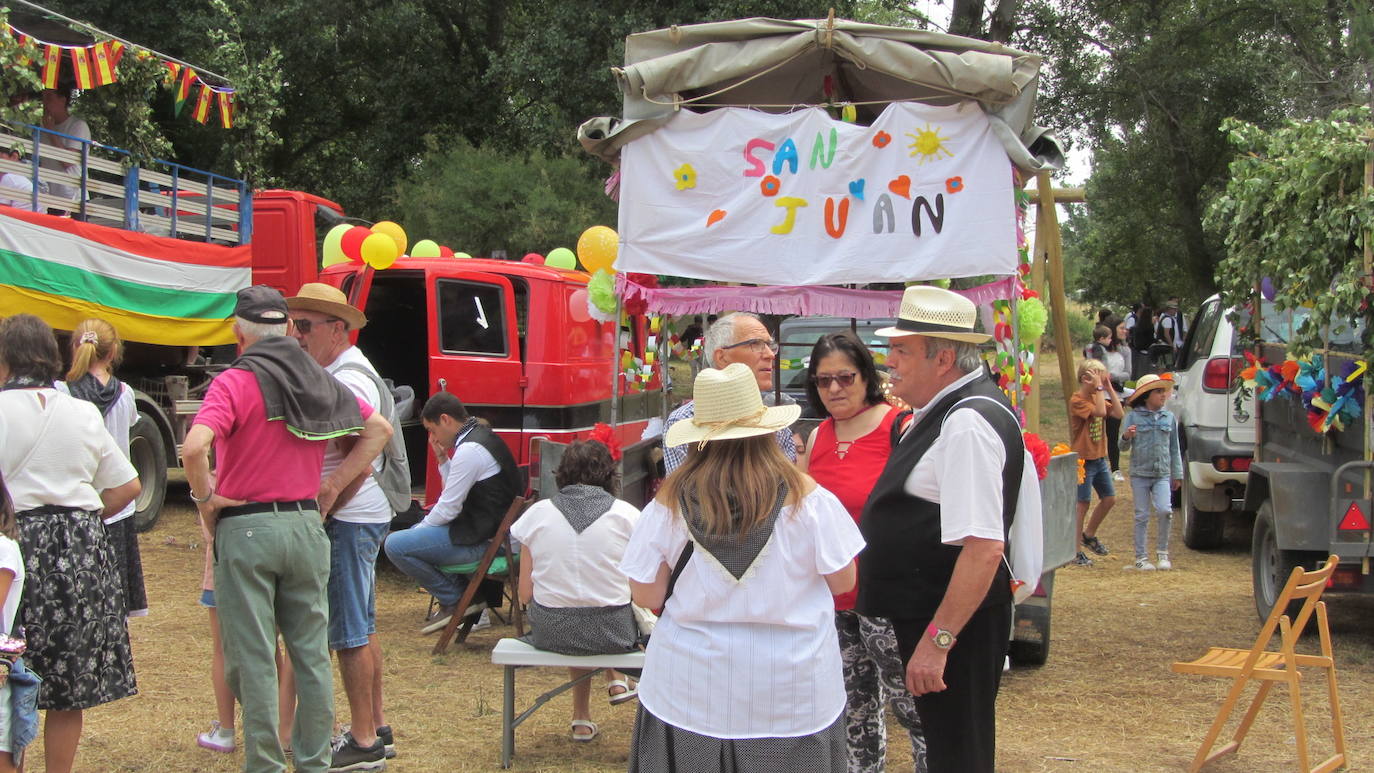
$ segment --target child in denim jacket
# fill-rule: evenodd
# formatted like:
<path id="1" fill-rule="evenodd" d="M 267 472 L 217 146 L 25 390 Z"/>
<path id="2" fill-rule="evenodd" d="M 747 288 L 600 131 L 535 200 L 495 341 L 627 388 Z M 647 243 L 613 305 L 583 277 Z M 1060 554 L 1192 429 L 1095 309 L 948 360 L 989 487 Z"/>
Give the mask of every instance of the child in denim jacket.
<path id="1" fill-rule="evenodd" d="M 1135 562 L 1124 568 L 1149 571 L 1172 569 L 1168 554 L 1169 535 L 1172 516 L 1171 491 L 1180 488 L 1183 472 L 1176 417 L 1163 407 L 1170 394 L 1172 381 L 1151 374 L 1141 378 L 1128 402 L 1132 407 L 1123 424 L 1120 447 L 1123 451 L 1133 449 L 1130 462 L 1130 476 L 1135 505 L 1134 530 Z M 1157 565 L 1147 561 L 1146 534 L 1152 504 L 1158 515 L 1157 538 Z"/>

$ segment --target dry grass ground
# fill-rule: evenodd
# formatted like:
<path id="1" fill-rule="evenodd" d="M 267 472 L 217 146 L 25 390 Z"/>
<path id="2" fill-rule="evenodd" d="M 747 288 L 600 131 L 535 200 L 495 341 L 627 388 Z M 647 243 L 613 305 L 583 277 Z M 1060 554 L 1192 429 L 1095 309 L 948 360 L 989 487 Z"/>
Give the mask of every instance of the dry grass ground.
<path id="1" fill-rule="evenodd" d="M 1006 771 L 1172 771 L 1185 769 L 1225 689 L 1223 682 L 1170 674 L 1169 662 L 1196 657 L 1210 645 L 1249 646 L 1258 628 L 1249 583 L 1249 521 L 1234 521 L 1226 547 L 1203 555 L 1182 547 L 1175 528 L 1174 572 L 1139 573 L 1120 570 L 1130 552 L 1130 496 L 1126 490 L 1100 535 L 1115 553 L 1092 568 L 1060 571 L 1055 592 L 1051 658 L 1043 668 L 1014 670 L 1005 680 L 999 704 L 999 767 Z M 88 712 L 78 770 L 222 773 L 239 769 L 242 756 L 213 754 L 195 746 L 194 737 L 214 715 L 208 679 L 209 641 L 205 612 L 197 604 L 202 552 L 184 486 L 174 491 L 159 527 L 141 537 L 152 615 L 131 624 L 140 695 Z M 489 648 L 511 629 L 498 627 L 474 634 L 467 645 L 437 659 L 429 654 L 433 639 L 416 634 L 427 598 L 397 574 L 388 571 L 379 583 L 379 626 L 386 651 L 386 703 L 400 753 L 389 769 L 408 773 L 499 770 L 501 670 L 489 663 Z M 599 699 L 592 707 L 603 733 L 593 744 L 575 744 L 567 740 L 569 699 L 565 694 L 550 703 L 517 731 L 516 771 L 617 771 L 625 768 L 635 706 L 612 708 Z M 1347 740 L 1356 770 L 1374 770 L 1374 733 L 1364 717 L 1374 702 L 1374 599 L 1331 598 Z M 1277 690 L 1240 754 L 1210 768 L 1221 773 L 1292 770 L 1295 758 L 1286 697 Z M 1329 750 L 1329 735 L 1322 719 L 1324 700 L 1310 680 L 1307 706 L 1318 753 Z M 518 675 L 522 705 L 560 681 L 556 672 L 533 670 Z M 893 739 L 890 770 L 910 770 L 909 753 L 901 739 Z M 1062 418 L 1042 432 L 1051 441 L 1067 437 Z M 1057 387 L 1047 383 L 1046 415 L 1056 415 Z M 29 770 L 41 770 L 41 746 L 30 758 Z M 335 703 L 347 714 L 341 689 Z"/>

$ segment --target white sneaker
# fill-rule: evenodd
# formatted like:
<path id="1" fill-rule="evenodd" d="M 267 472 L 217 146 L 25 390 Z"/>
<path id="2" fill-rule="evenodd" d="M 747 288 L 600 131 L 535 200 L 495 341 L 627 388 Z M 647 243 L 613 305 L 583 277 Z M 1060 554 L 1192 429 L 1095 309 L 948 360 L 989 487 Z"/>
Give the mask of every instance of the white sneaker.
<path id="1" fill-rule="evenodd" d="M 1117 482 L 1123 482 L 1124 478 L 1121 472 L 1118 470 L 1113 473 L 1113 480 Z"/>
<path id="2" fill-rule="evenodd" d="M 1134 562 L 1123 567 L 1124 570 L 1154 571 L 1157 567 L 1145 558 L 1137 558 Z"/>
<path id="3" fill-rule="evenodd" d="M 492 624 L 489 615 L 489 610 L 483 609 L 478 620 L 472 627 L 471 631 L 477 631 L 490 628 Z"/>
<path id="4" fill-rule="evenodd" d="M 1157 555 L 1157 568 L 1160 570 L 1172 570 L 1172 565 L 1169 559 L 1168 553 L 1164 552 L 1159 552 Z"/>
<path id="5" fill-rule="evenodd" d="M 211 722 L 210 731 L 198 734 L 197 743 L 200 747 L 223 753 L 232 753 L 235 749 L 235 733 L 233 728 L 223 728 L 217 720 Z"/>

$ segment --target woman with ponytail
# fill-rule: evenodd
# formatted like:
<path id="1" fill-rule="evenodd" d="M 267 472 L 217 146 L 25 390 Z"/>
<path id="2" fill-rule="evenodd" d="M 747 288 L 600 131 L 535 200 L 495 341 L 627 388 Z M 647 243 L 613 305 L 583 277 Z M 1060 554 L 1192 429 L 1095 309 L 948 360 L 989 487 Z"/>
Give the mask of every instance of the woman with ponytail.
<path id="1" fill-rule="evenodd" d="M 122 358 L 122 343 L 113 325 L 102 319 L 87 319 L 78 324 L 71 334 L 71 365 L 66 375 L 66 382 L 56 382 L 57 389 L 95 405 L 100 411 L 107 429 L 127 459 L 129 455 L 130 430 L 138 420 L 138 413 L 131 388 L 113 376 L 113 371 Z M 125 589 L 128 617 L 147 616 L 148 608 L 139 548 L 132 516 L 136 509 L 136 502 L 131 502 L 118 513 L 106 519 L 104 523 L 118 562 L 119 580 Z"/>

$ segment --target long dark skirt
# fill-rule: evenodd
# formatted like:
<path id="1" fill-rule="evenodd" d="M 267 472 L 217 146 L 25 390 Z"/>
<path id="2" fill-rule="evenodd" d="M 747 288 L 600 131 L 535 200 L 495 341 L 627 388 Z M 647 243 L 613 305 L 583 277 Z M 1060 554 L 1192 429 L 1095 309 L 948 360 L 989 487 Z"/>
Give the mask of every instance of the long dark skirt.
<path id="1" fill-rule="evenodd" d="M 629 773 L 844 773 L 847 768 L 847 738 L 842 714 L 828 727 L 814 734 L 795 737 L 737 739 L 723 739 L 697 734 L 667 724 L 645 709 L 641 703 L 637 715 L 629 764 Z"/>
<path id="2" fill-rule="evenodd" d="M 42 677 L 37 706 L 46 710 L 73 710 L 90 708 L 137 693 L 126 621 L 126 604 L 113 547 L 97 514 L 76 510 L 21 513 L 18 522 L 26 574 L 24 590 L 22 620 L 26 630 L 28 667 Z"/>
<path id="3" fill-rule="evenodd" d="M 123 584 L 126 607 L 126 615 L 132 617 L 146 616 L 149 611 L 141 561 L 141 555 L 133 518 L 129 517 L 114 523 L 104 524 L 112 546 L 117 564 L 118 578 Z"/>

